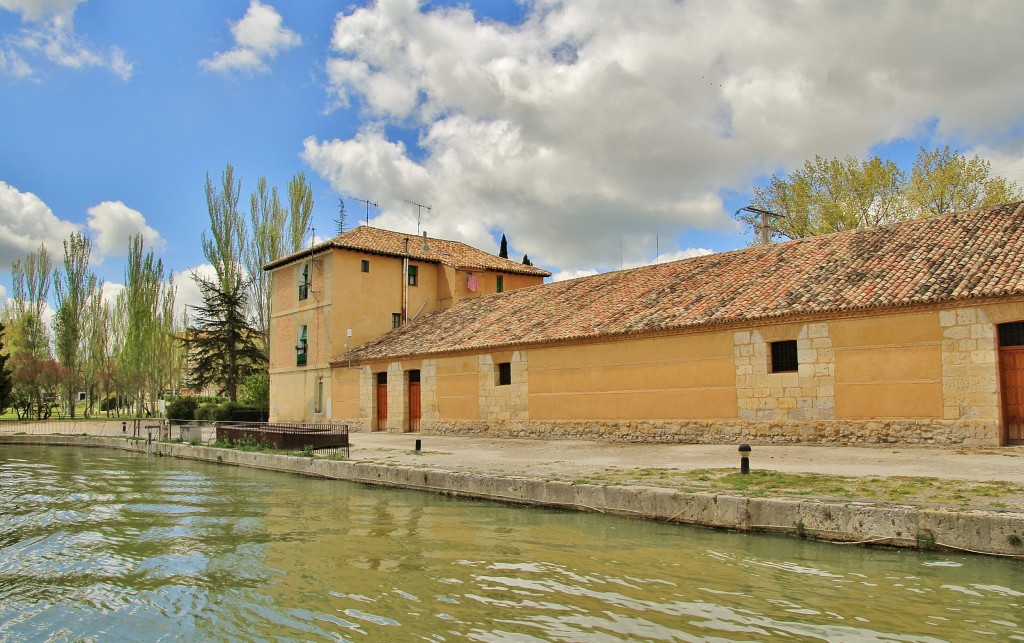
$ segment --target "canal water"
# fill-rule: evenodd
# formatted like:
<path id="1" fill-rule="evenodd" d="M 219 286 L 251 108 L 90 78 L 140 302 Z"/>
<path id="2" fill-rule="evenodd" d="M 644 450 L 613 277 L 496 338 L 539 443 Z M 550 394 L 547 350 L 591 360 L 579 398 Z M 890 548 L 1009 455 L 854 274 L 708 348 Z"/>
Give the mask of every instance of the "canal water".
<path id="1" fill-rule="evenodd" d="M 608 516 L 519 507 L 104 450 L 0 445 L 0 641 L 229 640 L 448 641 L 720 641 L 768 639 L 850 641 L 1024 640 L 1024 563 L 990 557 L 841 546 L 773 536 L 731 533 Z"/>

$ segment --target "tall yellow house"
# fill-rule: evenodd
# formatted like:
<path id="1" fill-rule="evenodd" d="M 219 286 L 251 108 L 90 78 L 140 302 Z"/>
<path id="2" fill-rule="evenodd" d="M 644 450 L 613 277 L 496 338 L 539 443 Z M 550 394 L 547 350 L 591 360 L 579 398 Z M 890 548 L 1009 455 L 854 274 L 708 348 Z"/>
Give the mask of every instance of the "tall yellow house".
<path id="1" fill-rule="evenodd" d="M 274 417 L 308 417 L 325 408 L 308 402 L 316 382 L 330 382 L 334 418 L 351 420 L 358 429 L 508 437 L 579 438 L 656 442 L 999 445 L 1024 443 L 1024 204 L 1017 203 L 729 252 L 498 293 L 492 283 L 468 296 L 465 273 L 439 260 L 429 284 L 401 302 L 393 286 L 400 267 L 396 262 L 376 281 L 337 284 L 360 274 L 359 261 L 380 255 L 326 249 L 312 274 L 332 296 L 321 304 L 295 301 L 303 260 L 293 256 L 275 268 L 275 333 L 272 402 Z M 308 366 L 294 365 L 295 346 L 303 331 L 311 340 Z M 387 333 L 387 314 L 409 311 L 409 323 Z M 517 285 L 540 279 L 538 273 L 519 273 Z M 393 245 L 388 260 L 402 256 Z"/>
<path id="2" fill-rule="evenodd" d="M 270 364 L 271 420 L 315 421 L 320 420 L 360 421 L 358 383 L 343 376 L 331 376 L 346 369 L 331 368 L 331 361 L 344 365 L 354 349 L 378 337 L 467 300 L 544 283 L 550 272 L 502 258 L 458 242 L 416 236 L 365 226 L 361 226 L 301 252 L 286 256 L 265 266 L 271 277 Z"/>

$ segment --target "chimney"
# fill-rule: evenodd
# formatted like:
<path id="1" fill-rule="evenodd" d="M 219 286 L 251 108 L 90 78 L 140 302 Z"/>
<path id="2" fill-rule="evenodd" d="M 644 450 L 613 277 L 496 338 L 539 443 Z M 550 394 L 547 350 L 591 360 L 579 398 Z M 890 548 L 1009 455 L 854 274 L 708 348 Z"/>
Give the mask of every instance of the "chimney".
<path id="1" fill-rule="evenodd" d="M 423 233 L 423 240 L 421 248 L 421 251 L 425 253 L 430 251 L 428 243 L 427 233 L 425 230 Z"/>

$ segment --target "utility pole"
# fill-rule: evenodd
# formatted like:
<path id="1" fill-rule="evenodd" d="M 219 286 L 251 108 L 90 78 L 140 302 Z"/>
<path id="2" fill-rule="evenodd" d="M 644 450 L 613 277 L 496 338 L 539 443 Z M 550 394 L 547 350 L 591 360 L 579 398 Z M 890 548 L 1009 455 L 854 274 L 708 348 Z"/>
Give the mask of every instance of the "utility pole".
<path id="1" fill-rule="evenodd" d="M 764 209 L 748 205 L 737 210 L 736 214 L 742 211 L 746 211 L 760 216 L 760 225 L 758 226 L 762 245 L 767 245 L 771 243 L 770 233 L 771 227 L 769 223 L 769 219 L 776 220 L 784 217 L 784 215 L 777 214 Z"/>
<path id="2" fill-rule="evenodd" d="M 407 199 L 402 200 L 413 205 L 417 207 L 417 236 L 421 235 L 420 234 L 421 216 L 421 208 L 427 208 L 428 212 L 432 211 L 432 207 L 429 205 L 425 205 L 414 202 Z"/>
<path id="3" fill-rule="evenodd" d="M 368 213 L 369 208 L 372 204 L 373 207 L 378 207 L 378 203 L 370 200 L 354 197 L 348 197 L 358 202 L 364 203 L 366 206 L 366 224 L 368 225 L 369 218 Z"/>

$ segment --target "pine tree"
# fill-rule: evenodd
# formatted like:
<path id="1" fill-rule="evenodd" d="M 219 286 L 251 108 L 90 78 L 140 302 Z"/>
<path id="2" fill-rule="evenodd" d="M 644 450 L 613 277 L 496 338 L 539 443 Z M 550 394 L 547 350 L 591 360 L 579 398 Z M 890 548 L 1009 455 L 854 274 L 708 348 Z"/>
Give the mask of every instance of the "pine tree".
<path id="1" fill-rule="evenodd" d="M 504 258 L 508 259 L 508 249 L 506 237 L 503 233 L 500 244 L 500 248 L 498 256 Z"/>
<path id="2" fill-rule="evenodd" d="M 265 373 L 267 368 L 266 357 L 258 344 L 259 332 L 250 325 L 246 317 L 248 306 L 248 291 L 244 283 L 236 282 L 228 291 L 216 280 L 208 280 L 193 274 L 193 278 L 200 290 L 203 301 L 202 305 L 193 307 L 193 325 L 189 327 L 186 341 L 190 361 L 192 365 L 189 387 L 200 391 L 209 384 L 220 385 L 220 391 L 232 401 L 237 401 L 238 392 L 246 378 L 252 375 Z"/>
<path id="3" fill-rule="evenodd" d="M 7 366 L 9 355 L 3 353 L 3 337 L 5 329 L 4 325 L 0 322 L 0 414 L 13 402 L 13 380 L 12 373 Z"/>

